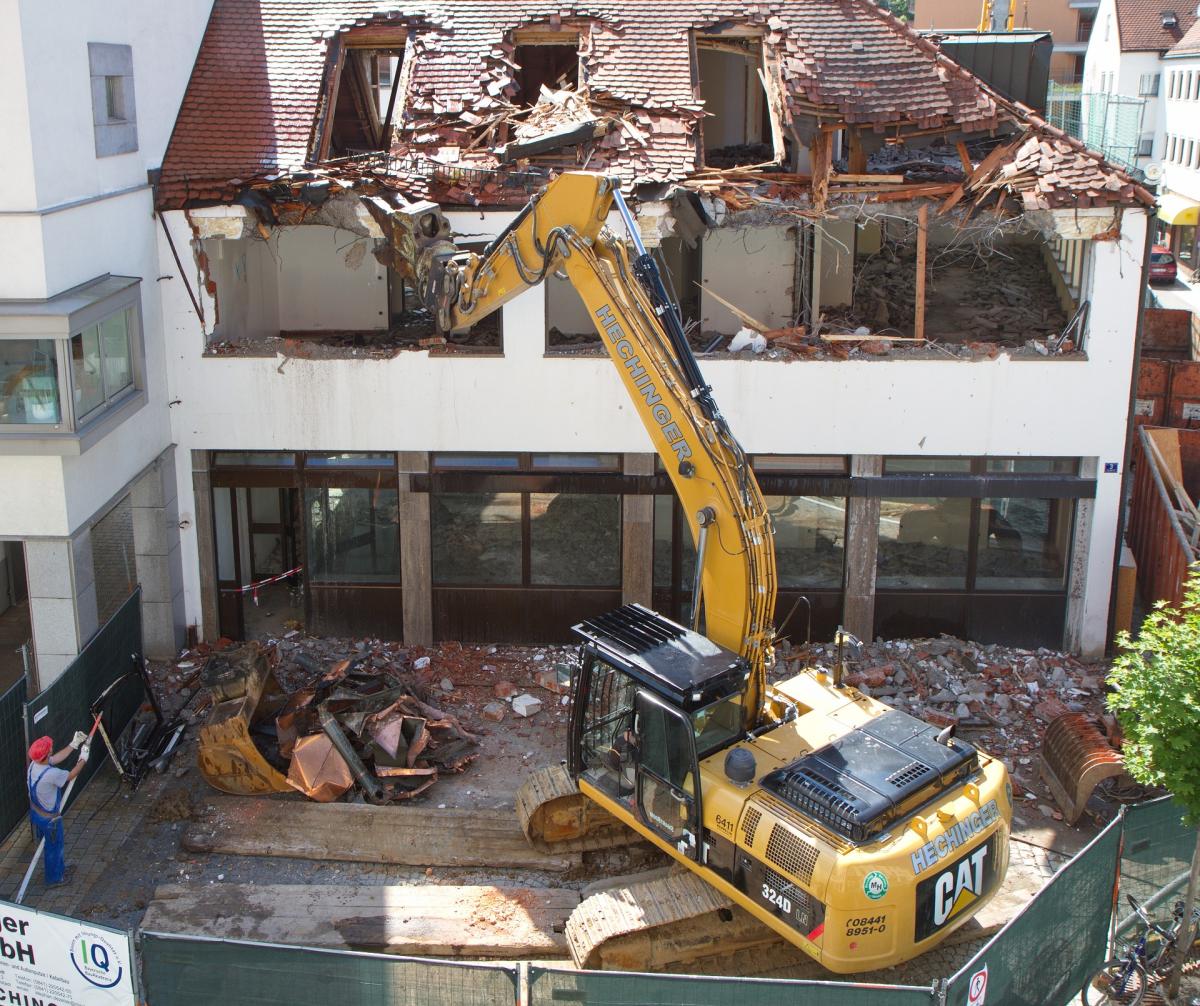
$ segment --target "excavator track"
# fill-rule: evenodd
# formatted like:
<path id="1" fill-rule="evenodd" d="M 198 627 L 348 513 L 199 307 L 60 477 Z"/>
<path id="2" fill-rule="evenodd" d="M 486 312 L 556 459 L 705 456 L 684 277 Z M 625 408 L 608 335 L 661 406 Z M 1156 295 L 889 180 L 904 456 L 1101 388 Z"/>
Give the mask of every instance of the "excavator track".
<path id="1" fill-rule="evenodd" d="M 529 843 L 541 851 L 552 853 L 586 852 L 630 845 L 642 841 L 641 837 L 579 791 L 565 767 L 559 765 L 540 769 L 533 773 L 520 788 L 516 797 L 516 810 L 521 827 Z"/>
<path id="2" fill-rule="evenodd" d="M 571 954 L 579 968 L 638 971 L 669 971 L 707 958 L 722 957 L 758 948 L 772 947 L 785 942 L 773 931 L 711 887 L 704 880 L 684 869 L 654 879 L 613 887 L 585 899 L 569 916 L 565 930 Z"/>

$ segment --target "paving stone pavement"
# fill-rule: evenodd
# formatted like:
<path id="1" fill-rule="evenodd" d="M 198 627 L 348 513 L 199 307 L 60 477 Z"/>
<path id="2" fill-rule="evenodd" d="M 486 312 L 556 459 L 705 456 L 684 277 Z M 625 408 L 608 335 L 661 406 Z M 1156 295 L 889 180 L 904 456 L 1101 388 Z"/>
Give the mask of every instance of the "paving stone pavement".
<path id="1" fill-rule="evenodd" d="M 67 883 L 50 889 L 45 886 L 43 869 L 40 858 L 23 902 L 28 907 L 69 916 L 90 917 L 90 912 L 80 911 L 91 904 L 91 891 L 117 861 L 121 848 L 135 833 L 166 783 L 166 777 L 151 774 L 135 796 L 121 781 L 110 762 L 106 762 L 70 806 L 65 817 L 65 860 L 71 873 Z M 14 900 L 35 849 L 31 828 L 22 823 L 0 845 L 0 898 Z"/>

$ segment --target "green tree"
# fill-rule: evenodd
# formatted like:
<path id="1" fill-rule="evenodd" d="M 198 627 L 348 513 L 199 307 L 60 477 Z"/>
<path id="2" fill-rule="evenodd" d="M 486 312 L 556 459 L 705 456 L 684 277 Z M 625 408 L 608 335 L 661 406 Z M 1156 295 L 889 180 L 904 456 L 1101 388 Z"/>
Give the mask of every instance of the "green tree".
<path id="1" fill-rule="evenodd" d="M 1109 708 L 1116 714 L 1125 737 L 1124 754 L 1128 772 L 1140 783 L 1167 787 L 1185 810 L 1190 823 L 1200 822 L 1200 569 L 1193 567 L 1187 579 L 1183 603 L 1176 608 L 1160 601 L 1142 625 L 1136 641 L 1123 631 L 1118 638 L 1119 653 L 1110 676 Z M 1199 831 L 1185 903 L 1185 922 L 1190 922 L 1200 880 L 1200 835 Z M 1179 954 L 1168 983 L 1168 995 L 1178 994 L 1180 969 L 1185 954 Z M 1180 946 L 1190 948 L 1191 938 L 1186 924 Z"/>
<path id="2" fill-rule="evenodd" d="M 1118 638 L 1119 653 L 1109 679 L 1112 691 L 1107 703 L 1120 722 L 1125 737 L 1124 754 L 1129 773 L 1140 783 L 1168 787 L 1193 821 L 1200 821 L 1200 571 L 1193 570 L 1186 581 L 1184 602 L 1177 610 L 1160 601 L 1143 623 L 1137 640 L 1122 632 Z"/>
<path id="3" fill-rule="evenodd" d="M 882 0 L 882 5 L 898 18 L 907 21 L 909 18 L 909 0 Z"/>

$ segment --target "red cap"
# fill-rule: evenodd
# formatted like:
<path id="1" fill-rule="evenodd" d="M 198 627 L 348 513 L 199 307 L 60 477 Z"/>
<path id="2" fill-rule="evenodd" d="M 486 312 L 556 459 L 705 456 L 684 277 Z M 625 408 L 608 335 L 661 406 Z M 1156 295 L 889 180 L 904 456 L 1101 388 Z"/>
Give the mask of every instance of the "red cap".
<path id="1" fill-rule="evenodd" d="M 28 751 L 29 758 L 33 761 L 42 761 L 49 757 L 53 750 L 53 742 L 50 736 L 42 736 L 33 742 Z"/>

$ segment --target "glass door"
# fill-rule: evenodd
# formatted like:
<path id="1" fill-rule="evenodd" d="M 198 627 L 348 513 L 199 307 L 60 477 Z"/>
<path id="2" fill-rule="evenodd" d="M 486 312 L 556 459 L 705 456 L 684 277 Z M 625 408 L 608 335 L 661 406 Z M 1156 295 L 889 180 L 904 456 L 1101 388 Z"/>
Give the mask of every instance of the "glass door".
<path id="1" fill-rule="evenodd" d="M 640 816 L 657 833 L 691 858 L 697 858 L 700 812 L 700 801 L 697 788 L 698 770 L 692 725 L 681 711 L 664 703 L 655 696 L 643 691 L 638 694 L 636 704 L 635 735 L 638 754 L 637 800 Z"/>

